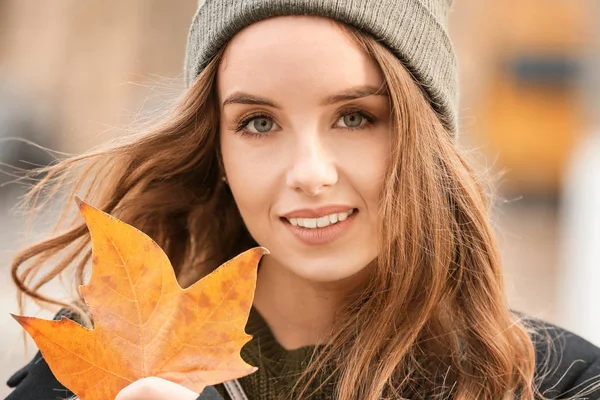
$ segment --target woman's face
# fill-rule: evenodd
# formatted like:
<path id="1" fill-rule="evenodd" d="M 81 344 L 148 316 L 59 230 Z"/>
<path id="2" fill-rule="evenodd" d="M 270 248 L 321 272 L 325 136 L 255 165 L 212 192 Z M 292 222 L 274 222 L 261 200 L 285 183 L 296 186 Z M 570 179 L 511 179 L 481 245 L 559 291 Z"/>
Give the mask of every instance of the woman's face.
<path id="1" fill-rule="evenodd" d="M 260 21 L 239 32 L 229 43 L 218 72 L 218 92 L 221 111 L 220 138 L 226 177 L 242 217 L 252 237 L 272 253 L 264 263 L 274 264 L 284 273 L 292 273 L 311 281 L 332 282 L 351 277 L 363 269 L 377 256 L 380 241 L 378 206 L 390 144 L 389 104 L 387 94 L 380 92 L 384 81 L 375 62 L 335 23 L 324 18 L 304 16 L 286 16 Z"/>

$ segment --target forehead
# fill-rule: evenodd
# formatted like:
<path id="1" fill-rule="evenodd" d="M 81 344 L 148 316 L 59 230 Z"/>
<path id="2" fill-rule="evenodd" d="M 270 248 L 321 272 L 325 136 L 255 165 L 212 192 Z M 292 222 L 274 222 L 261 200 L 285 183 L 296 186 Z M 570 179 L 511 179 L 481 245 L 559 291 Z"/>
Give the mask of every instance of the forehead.
<path id="1" fill-rule="evenodd" d="M 261 92 L 261 93 L 286 91 L 299 92 L 316 95 L 323 92 L 333 92 L 343 90 L 350 86 L 361 85 L 379 86 L 382 82 L 380 71 L 376 64 L 354 38 L 336 22 L 325 18 L 313 16 L 284 16 L 263 20 L 247 27 L 234 36 L 227 46 L 218 74 L 220 96 L 226 96 L 228 92 L 239 90 Z"/>

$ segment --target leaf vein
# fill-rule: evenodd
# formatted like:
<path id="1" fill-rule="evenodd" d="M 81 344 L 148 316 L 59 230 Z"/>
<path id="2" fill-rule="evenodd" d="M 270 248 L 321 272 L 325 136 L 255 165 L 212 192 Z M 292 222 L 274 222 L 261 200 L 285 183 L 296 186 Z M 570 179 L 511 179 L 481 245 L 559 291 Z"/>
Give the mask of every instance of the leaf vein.
<path id="1" fill-rule="evenodd" d="M 204 325 L 210 318 L 214 313 L 225 301 L 227 297 L 233 289 L 235 285 L 234 281 L 227 291 L 221 298 L 220 302 L 216 305 L 213 308 L 209 314 L 205 319 L 199 326 Z M 180 354 L 189 339 L 187 339 L 179 343 L 177 350 L 173 351 L 170 357 L 169 357 L 161 364 L 160 368 L 154 371 L 159 371 L 169 362 L 174 358 Z"/>
<path id="2" fill-rule="evenodd" d="M 132 286 L 132 292 L 136 306 L 138 314 L 138 326 L 142 326 L 141 315 L 141 311 L 139 306 L 139 302 L 137 298 L 137 294 L 132 284 L 132 279 L 123 256 L 120 251 L 118 247 L 109 234 L 108 235 L 103 226 L 99 226 L 99 229 L 101 229 L 119 257 L 125 270 L 130 286 Z M 145 349 L 143 345 L 144 342 L 143 331 L 141 328 L 139 331 L 140 339 L 140 343 L 142 343 L 141 352 L 142 350 L 141 362 L 141 366 L 142 374 L 145 374 L 146 370 L 145 359 Z"/>
<path id="3" fill-rule="evenodd" d="M 65 351 L 82 360 L 92 366 L 106 373 L 107 374 L 117 377 L 126 381 L 127 382 L 132 382 L 132 381 L 115 373 L 114 372 L 101 367 L 93 363 L 94 362 L 85 358 L 79 354 L 74 352 L 70 349 L 65 347 L 59 343 L 52 341 L 55 345 L 59 347 Z"/>

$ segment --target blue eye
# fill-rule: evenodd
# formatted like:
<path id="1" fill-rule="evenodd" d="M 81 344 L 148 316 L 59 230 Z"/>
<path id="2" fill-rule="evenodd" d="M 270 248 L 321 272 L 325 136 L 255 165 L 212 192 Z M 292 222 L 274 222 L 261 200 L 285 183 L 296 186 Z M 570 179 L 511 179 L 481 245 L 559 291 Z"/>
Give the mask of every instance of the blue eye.
<path id="1" fill-rule="evenodd" d="M 272 118 L 266 115 L 258 114 L 254 114 L 242 119 L 237 125 L 236 132 L 240 132 L 243 134 L 247 134 L 259 136 L 268 134 L 279 127 L 273 120 Z"/>
<path id="2" fill-rule="evenodd" d="M 362 122 L 365 120 L 363 116 L 359 113 L 353 113 L 351 114 L 345 115 L 341 118 L 346 126 L 348 127 L 355 128 L 361 126 Z"/>
<path id="3" fill-rule="evenodd" d="M 373 122 L 373 118 L 370 117 L 364 113 L 359 111 L 354 111 L 352 112 L 348 112 L 344 114 L 340 115 L 336 123 L 336 127 L 351 129 L 360 129 Z"/>
<path id="4" fill-rule="evenodd" d="M 269 132 L 272 128 L 275 123 L 269 118 L 262 117 L 258 117 L 251 120 L 246 126 L 249 132 L 254 133 L 265 133 Z"/>

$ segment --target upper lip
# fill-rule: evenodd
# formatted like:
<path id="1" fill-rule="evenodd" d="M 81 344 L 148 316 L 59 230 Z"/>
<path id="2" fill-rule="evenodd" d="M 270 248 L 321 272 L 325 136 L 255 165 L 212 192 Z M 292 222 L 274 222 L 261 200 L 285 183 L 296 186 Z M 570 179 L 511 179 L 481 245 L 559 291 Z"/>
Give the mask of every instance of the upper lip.
<path id="1" fill-rule="evenodd" d="M 354 208 L 346 205 L 331 205 L 322 207 L 310 209 L 300 209 L 294 210 L 283 215 L 280 217 L 287 218 L 319 218 L 328 215 L 336 213 L 343 213 L 349 211 Z"/>

